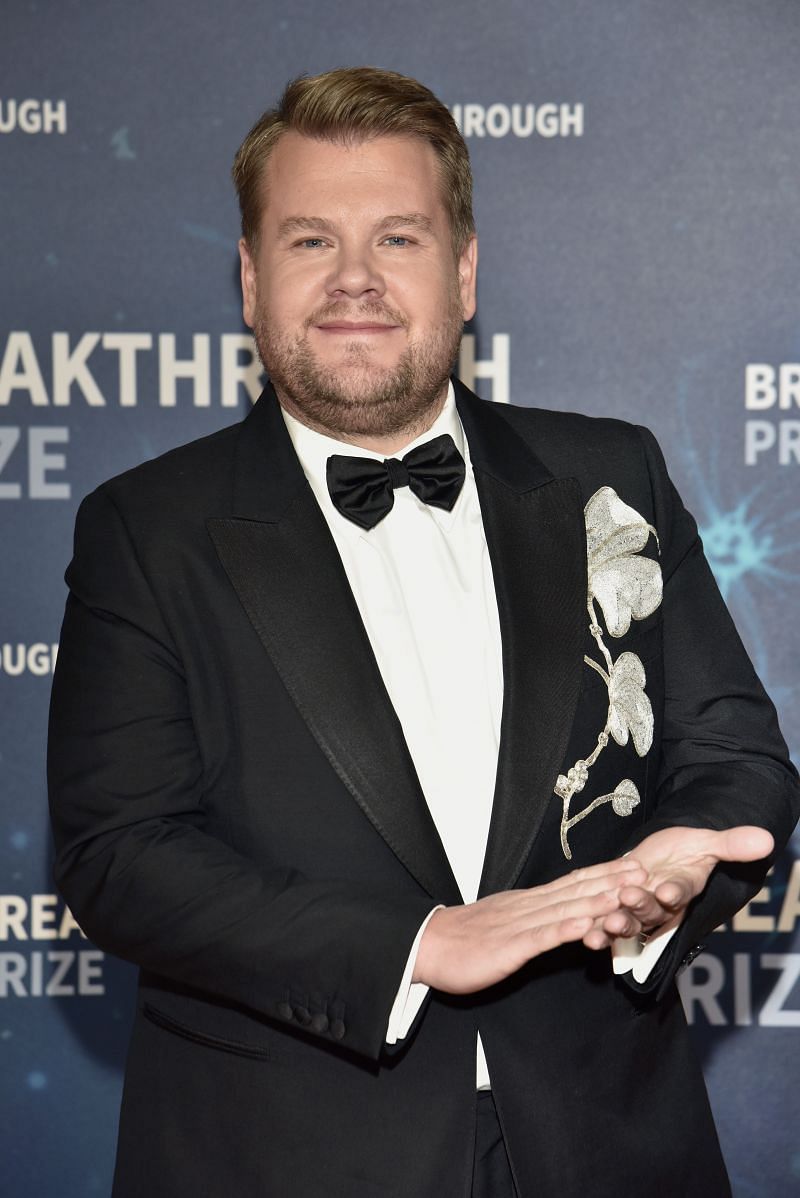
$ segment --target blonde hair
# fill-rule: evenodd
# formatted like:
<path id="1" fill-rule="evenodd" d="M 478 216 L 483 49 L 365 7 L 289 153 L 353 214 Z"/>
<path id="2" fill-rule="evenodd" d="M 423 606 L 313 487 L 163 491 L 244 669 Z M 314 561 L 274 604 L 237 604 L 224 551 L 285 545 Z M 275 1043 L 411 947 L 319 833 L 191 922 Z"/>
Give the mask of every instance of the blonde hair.
<path id="1" fill-rule="evenodd" d="M 368 67 L 339 68 L 314 77 L 299 77 L 288 84 L 276 108 L 266 111 L 251 129 L 236 154 L 232 172 L 240 206 L 243 236 L 252 249 L 256 248 L 264 198 L 262 184 L 268 158 L 281 136 L 291 130 L 311 138 L 345 143 L 383 136 L 410 136 L 424 140 L 433 147 L 439 161 L 442 199 L 448 214 L 455 254 L 460 255 L 474 231 L 472 207 L 472 175 L 467 147 L 449 111 L 428 88 L 413 79 L 394 72 Z"/>

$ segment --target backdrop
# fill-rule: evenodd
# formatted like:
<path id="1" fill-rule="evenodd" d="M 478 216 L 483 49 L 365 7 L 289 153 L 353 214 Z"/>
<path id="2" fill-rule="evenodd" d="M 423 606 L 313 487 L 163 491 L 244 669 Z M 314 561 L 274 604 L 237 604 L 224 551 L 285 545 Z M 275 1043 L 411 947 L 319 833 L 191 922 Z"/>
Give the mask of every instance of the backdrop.
<path id="1" fill-rule="evenodd" d="M 800 742 L 798 591 L 800 428 L 800 329 L 798 325 L 800 16 L 798 0 L 532 0 L 350 1 L 343 7 L 312 0 L 178 0 L 122 4 L 111 0 L 5 0 L 0 45 L 0 518 L 2 522 L 0 940 L 0 1074 L 4 1195 L 69 1198 L 108 1193 L 124 1051 L 133 997 L 133 970 L 94 949 L 54 895 L 44 782 L 44 734 L 75 508 L 99 481 L 161 451 L 239 418 L 259 391 L 259 372 L 241 320 L 236 259 L 237 211 L 228 169 L 237 144 L 291 75 L 372 62 L 420 77 L 451 107 L 472 149 L 481 250 L 480 313 L 465 337 L 461 376 L 489 399 L 619 416 L 649 425 L 661 440 L 677 484 L 699 521 L 714 570 L 795 748 Z M 738 1198 L 780 1198 L 800 1190 L 800 1147 L 793 1091 L 800 1059 L 800 866 L 789 852 L 757 898 L 685 973 L 682 985 Z"/>

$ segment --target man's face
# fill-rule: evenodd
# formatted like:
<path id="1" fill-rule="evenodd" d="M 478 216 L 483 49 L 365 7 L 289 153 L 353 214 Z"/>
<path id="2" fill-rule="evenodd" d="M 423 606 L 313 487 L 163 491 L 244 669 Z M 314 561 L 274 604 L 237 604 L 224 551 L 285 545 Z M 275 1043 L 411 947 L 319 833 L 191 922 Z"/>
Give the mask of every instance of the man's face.
<path id="1" fill-rule="evenodd" d="M 256 255 L 240 242 L 245 322 L 253 328 L 260 354 L 283 405 L 305 423 L 346 440 L 421 433 L 432 422 L 446 394 L 447 378 L 457 352 L 463 324 L 475 311 L 476 241 L 472 239 L 456 262 L 447 212 L 442 204 L 436 155 L 427 142 L 411 137 L 383 137 L 347 146 L 288 133 L 279 140 L 266 167 L 265 202 Z"/>

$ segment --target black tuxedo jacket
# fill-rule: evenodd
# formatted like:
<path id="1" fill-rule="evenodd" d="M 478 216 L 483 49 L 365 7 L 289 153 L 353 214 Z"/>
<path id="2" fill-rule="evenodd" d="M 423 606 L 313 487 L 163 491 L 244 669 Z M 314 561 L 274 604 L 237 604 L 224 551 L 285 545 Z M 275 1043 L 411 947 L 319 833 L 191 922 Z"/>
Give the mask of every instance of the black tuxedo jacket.
<path id="1" fill-rule="evenodd" d="M 461 900 L 328 529 L 295 456 L 270 388 L 242 424 L 174 451 L 103 485 L 80 508 L 52 705 L 50 777 L 59 885 L 85 932 L 100 946 L 140 965 L 140 993 L 125 1083 L 115 1188 L 118 1198 L 285 1198 L 467 1198 L 472 1165 L 476 1031 L 480 1030 L 520 1198 L 711 1197 L 729 1192 L 700 1074 L 691 1053 L 672 975 L 703 935 L 756 892 L 765 868 L 719 868 L 645 988 L 612 978 L 609 957 L 573 945 L 535 960 L 503 984 L 462 999 L 432 992 L 409 1037 L 391 1053 L 384 1044 L 388 1016 L 415 932 L 432 905 Z M 621 422 L 486 404 L 457 384 L 458 407 L 472 454 L 500 613 L 505 686 L 498 774 L 481 893 L 537 885 L 580 865 L 614 857 L 660 826 L 763 824 L 783 843 L 797 815 L 797 791 L 772 707 L 755 678 L 651 435 Z M 557 776 L 592 749 L 609 710 L 606 684 L 583 660 L 597 648 L 589 631 L 584 503 L 606 485 L 657 530 L 641 556 L 661 559 L 664 602 L 612 646 L 640 657 L 654 717 L 653 744 L 645 756 L 612 740 L 599 756 L 575 810 L 630 779 L 642 801 L 625 816 L 606 803 L 570 830 L 571 863 L 561 849 Z"/>

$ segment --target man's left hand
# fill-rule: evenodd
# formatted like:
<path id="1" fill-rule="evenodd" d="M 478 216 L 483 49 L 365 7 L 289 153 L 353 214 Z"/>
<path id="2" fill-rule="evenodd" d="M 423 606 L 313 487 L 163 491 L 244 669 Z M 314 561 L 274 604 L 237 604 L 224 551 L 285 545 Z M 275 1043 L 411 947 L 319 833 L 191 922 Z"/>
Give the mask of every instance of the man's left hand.
<path id="1" fill-rule="evenodd" d="M 667 931 L 681 923 L 689 903 L 705 888 L 712 870 L 720 862 L 750 862 L 766 858 L 774 847 L 773 837 L 764 829 L 754 826 L 740 826 L 723 831 L 677 827 L 664 829 L 650 835 L 632 851 L 631 857 L 647 871 L 647 881 L 640 885 L 624 887 L 620 892 L 621 908 L 595 921 L 594 927 L 582 938 L 587 947 L 597 950 L 610 945 L 615 939 Z"/>

